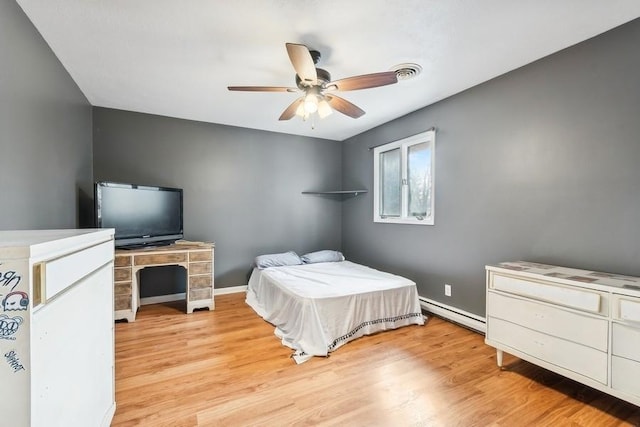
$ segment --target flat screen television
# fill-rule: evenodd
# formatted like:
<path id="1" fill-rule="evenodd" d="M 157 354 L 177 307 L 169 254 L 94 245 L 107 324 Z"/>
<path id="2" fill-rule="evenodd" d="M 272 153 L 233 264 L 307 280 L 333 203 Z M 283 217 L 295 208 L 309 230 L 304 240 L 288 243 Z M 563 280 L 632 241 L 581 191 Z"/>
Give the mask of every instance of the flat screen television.
<path id="1" fill-rule="evenodd" d="M 183 189 L 107 182 L 96 182 L 95 187 L 95 212 L 96 226 L 100 228 L 115 228 L 115 246 L 120 248 L 150 246 L 156 246 L 170 244 L 183 237 Z"/>

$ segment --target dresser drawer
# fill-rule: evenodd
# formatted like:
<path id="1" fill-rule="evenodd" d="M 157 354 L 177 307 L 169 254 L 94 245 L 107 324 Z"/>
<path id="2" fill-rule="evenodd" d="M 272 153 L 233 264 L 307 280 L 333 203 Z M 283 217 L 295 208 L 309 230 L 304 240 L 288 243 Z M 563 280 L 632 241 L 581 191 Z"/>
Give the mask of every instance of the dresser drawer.
<path id="1" fill-rule="evenodd" d="M 490 283 L 490 288 L 534 299 L 594 313 L 606 314 L 601 294 L 595 291 L 581 289 L 549 283 L 548 284 L 535 281 L 527 280 L 496 274 L 492 274 L 492 279 Z"/>
<path id="2" fill-rule="evenodd" d="M 611 388 L 640 397 L 640 381 L 637 380 L 640 378 L 640 363 L 617 356 L 612 356 L 612 375 Z"/>
<path id="3" fill-rule="evenodd" d="M 592 317 L 572 312 L 550 305 L 534 301 L 521 299 L 492 292 L 487 293 L 487 315 L 504 320 L 550 335 L 581 344 L 606 352 L 608 348 L 608 321 L 602 318 Z"/>
<path id="4" fill-rule="evenodd" d="M 614 319 L 630 322 L 637 322 L 640 326 L 640 299 L 629 296 L 617 295 L 614 298 L 612 315 Z"/>
<path id="5" fill-rule="evenodd" d="M 613 323 L 612 328 L 612 354 L 634 360 L 640 362 L 640 329 L 617 323 Z"/>
<path id="6" fill-rule="evenodd" d="M 44 290 L 45 299 L 49 300 L 86 276 L 108 263 L 112 262 L 114 258 L 114 251 L 113 242 L 109 241 L 57 259 L 43 263 L 45 283 Z"/>
<path id="7" fill-rule="evenodd" d="M 499 319 L 492 317 L 487 318 L 487 339 L 496 342 L 501 343 L 528 355 L 587 377 L 606 385 L 607 381 L 607 353 L 585 346 L 559 338 L 555 337 Z"/>

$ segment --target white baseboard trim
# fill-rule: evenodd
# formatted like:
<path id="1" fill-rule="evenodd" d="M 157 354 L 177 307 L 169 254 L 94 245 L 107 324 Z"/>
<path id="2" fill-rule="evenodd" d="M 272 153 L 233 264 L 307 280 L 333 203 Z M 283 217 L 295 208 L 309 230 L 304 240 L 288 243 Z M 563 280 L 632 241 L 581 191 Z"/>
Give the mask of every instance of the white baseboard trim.
<path id="1" fill-rule="evenodd" d="M 172 294 L 149 297 L 141 298 L 140 301 L 140 305 L 145 305 L 156 304 L 175 301 L 184 300 L 186 299 L 186 293 L 175 293 L 177 294 Z M 214 295 L 220 295 L 246 292 L 247 288 L 247 285 L 240 285 L 236 286 L 214 289 Z"/>
<path id="2" fill-rule="evenodd" d="M 186 293 L 177 293 L 175 294 L 161 295 L 157 296 L 140 298 L 140 305 L 145 305 L 156 304 L 174 301 L 185 300 L 186 298 Z"/>
<path id="3" fill-rule="evenodd" d="M 486 319 L 482 317 L 436 301 L 423 297 L 419 297 L 421 307 L 425 310 L 439 316 L 479 332 L 486 333 Z"/>
<path id="4" fill-rule="evenodd" d="M 214 295 L 220 295 L 246 292 L 247 290 L 247 285 L 238 285 L 240 286 L 235 286 L 216 289 L 214 291 Z"/>

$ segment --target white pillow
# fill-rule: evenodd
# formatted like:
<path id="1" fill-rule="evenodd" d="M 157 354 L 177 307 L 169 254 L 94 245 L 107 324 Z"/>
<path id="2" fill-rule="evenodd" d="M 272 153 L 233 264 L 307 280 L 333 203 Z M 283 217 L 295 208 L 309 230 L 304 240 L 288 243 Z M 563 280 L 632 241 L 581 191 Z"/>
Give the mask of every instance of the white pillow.
<path id="1" fill-rule="evenodd" d="M 346 260 L 341 252 L 332 250 L 323 250 L 319 251 L 313 252 L 305 254 L 301 257 L 302 261 L 306 264 L 326 262 L 337 262 Z"/>
<path id="2" fill-rule="evenodd" d="M 258 269 L 262 269 L 270 267 L 297 265 L 303 264 L 302 259 L 293 251 L 283 253 L 269 254 L 260 255 L 256 257 L 254 263 Z"/>

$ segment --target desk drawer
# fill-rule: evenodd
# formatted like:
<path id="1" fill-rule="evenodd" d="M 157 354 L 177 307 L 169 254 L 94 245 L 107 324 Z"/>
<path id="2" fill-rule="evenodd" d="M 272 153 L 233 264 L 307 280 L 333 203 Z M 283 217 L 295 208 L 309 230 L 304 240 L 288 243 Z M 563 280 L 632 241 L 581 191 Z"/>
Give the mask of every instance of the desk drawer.
<path id="1" fill-rule="evenodd" d="M 130 310 L 132 307 L 131 302 L 132 304 L 132 299 L 130 295 L 115 295 L 114 302 L 114 310 L 118 311 L 121 310 Z"/>
<path id="2" fill-rule="evenodd" d="M 131 282 L 121 282 L 123 283 L 118 283 L 114 284 L 114 295 L 119 296 L 131 296 Z"/>
<path id="3" fill-rule="evenodd" d="M 189 261 L 193 262 L 194 261 L 208 261 L 212 260 L 212 251 L 210 250 L 204 250 L 202 251 L 196 251 L 190 252 L 189 259 Z"/>
<path id="4" fill-rule="evenodd" d="M 211 287 L 212 285 L 212 279 L 210 275 L 202 275 L 200 276 L 189 276 L 188 281 L 189 279 L 189 286 L 191 289 L 195 289 Z"/>
<path id="5" fill-rule="evenodd" d="M 211 262 L 200 262 L 192 263 L 194 262 L 190 263 L 189 264 L 189 273 L 193 275 L 202 274 L 210 274 L 212 271 L 212 266 Z"/>
<path id="6" fill-rule="evenodd" d="M 602 298 L 598 292 L 589 290 L 584 290 L 567 286 L 543 283 L 506 276 L 493 273 L 490 287 L 497 290 L 534 299 L 594 313 L 604 313 L 601 302 Z"/>
<path id="7" fill-rule="evenodd" d="M 212 289 L 213 288 L 209 287 L 207 288 L 191 289 L 189 292 L 189 300 L 191 301 L 204 300 L 208 300 L 212 299 Z"/>
<path id="8" fill-rule="evenodd" d="M 606 352 L 608 348 L 608 323 L 606 319 L 580 314 L 539 302 L 512 297 L 488 291 L 487 298 L 487 315 L 507 321 L 544 333 Z"/>
<path id="9" fill-rule="evenodd" d="M 165 265 L 175 263 L 185 263 L 187 260 L 187 253 L 182 252 L 180 253 L 157 254 L 139 255 L 135 255 L 134 259 L 134 263 L 136 266 L 145 265 L 153 265 L 160 264 Z"/>
<path id="10" fill-rule="evenodd" d="M 114 265 L 116 267 L 124 267 L 131 266 L 131 256 L 127 255 L 117 255 L 115 256 Z"/>
<path id="11" fill-rule="evenodd" d="M 607 353 L 585 346 L 559 338 L 555 337 L 499 319 L 488 317 L 487 333 L 487 339 L 506 345 L 534 357 L 592 379 L 606 385 L 608 368 Z"/>
<path id="12" fill-rule="evenodd" d="M 120 282 L 121 281 L 131 281 L 131 270 L 130 266 L 125 268 L 115 268 L 114 271 L 114 281 Z"/>

